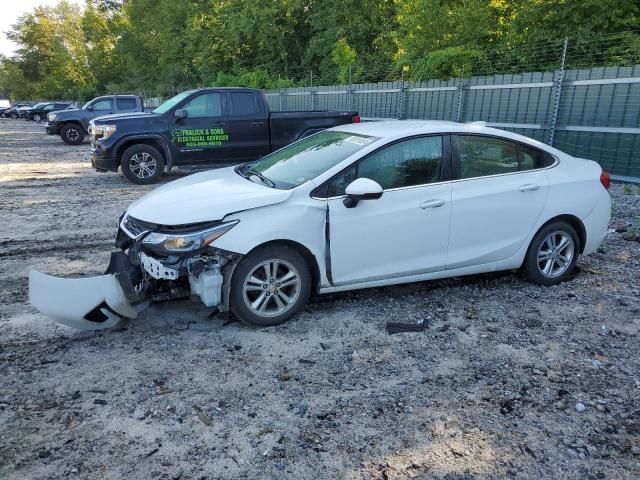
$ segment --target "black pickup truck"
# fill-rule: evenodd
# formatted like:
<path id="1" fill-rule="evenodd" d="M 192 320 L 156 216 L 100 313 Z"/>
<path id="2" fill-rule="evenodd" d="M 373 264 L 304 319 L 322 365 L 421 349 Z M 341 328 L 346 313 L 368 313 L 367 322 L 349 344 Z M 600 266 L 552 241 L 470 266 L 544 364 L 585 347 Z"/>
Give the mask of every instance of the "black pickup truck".
<path id="1" fill-rule="evenodd" d="M 164 103 L 150 113 L 122 114 L 96 118 L 90 122 L 89 132 L 92 146 L 92 165 L 99 171 L 115 171 L 119 168 L 127 179 L 136 184 L 149 184 L 157 182 L 164 172 L 177 165 L 203 165 L 226 166 L 246 162 L 259 158 L 292 142 L 331 127 L 360 121 L 358 114 L 352 111 L 339 112 L 323 111 L 270 113 L 264 93 L 260 90 L 240 88 L 207 88 L 182 92 Z"/>
<path id="2" fill-rule="evenodd" d="M 87 103 L 81 108 L 68 109 L 47 114 L 47 123 L 45 127 L 46 133 L 51 135 L 58 134 L 66 144 L 73 145 L 78 145 L 83 142 L 88 130 L 90 120 L 96 117 L 118 113 L 123 113 L 140 112 L 144 111 L 143 102 L 140 96 L 132 95 L 121 95 L 110 95 L 97 97 Z"/>

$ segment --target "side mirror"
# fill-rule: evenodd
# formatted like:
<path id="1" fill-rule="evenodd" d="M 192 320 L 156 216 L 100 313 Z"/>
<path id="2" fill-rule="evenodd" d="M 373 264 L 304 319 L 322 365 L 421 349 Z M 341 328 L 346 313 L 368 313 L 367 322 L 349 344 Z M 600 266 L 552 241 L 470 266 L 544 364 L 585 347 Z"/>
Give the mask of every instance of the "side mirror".
<path id="1" fill-rule="evenodd" d="M 188 118 L 188 111 L 184 109 L 178 109 L 174 111 L 174 117 L 178 120 L 180 120 Z"/>
<path id="2" fill-rule="evenodd" d="M 346 197 L 343 202 L 346 208 L 353 208 L 362 200 L 370 200 L 379 199 L 383 193 L 382 187 L 376 182 L 367 178 L 359 178 L 351 182 L 345 189 Z"/>

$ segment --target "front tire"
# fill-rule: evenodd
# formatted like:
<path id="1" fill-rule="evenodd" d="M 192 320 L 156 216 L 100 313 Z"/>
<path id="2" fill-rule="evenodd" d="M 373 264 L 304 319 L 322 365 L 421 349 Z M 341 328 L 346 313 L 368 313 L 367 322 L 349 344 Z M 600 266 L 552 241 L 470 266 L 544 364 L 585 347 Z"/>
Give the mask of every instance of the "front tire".
<path id="1" fill-rule="evenodd" d="M 574 228 L 568 223 L 560 221 L 548 224 L 538 231 L 530 245 L 523 266 L 523 272 L 526 278 L 533 283 L 547 286 L 559 284 L 567 279 L 573 273 L 579 253 L 579 238 Z"/>
<path id="2" fill-rule="evenodd" d="M 130 147 L 123 153 L 121 161 L 121 169 L 123 174 L 130 182 L 141 185 L 144 185 L 156 183 L 162 177 L 164 169 L 164 159 L 161 153 L 154 147 L 144 144 L 138 144 Z"/>
<path id="3" fill-rule="evenodd" d="M 32 118 L 36 123 L 40 123 L 42 119 L 41 115 L 39 114 L 34 114 Z"/>
<path id="4" fill-rule="evenodd" d="M 311 290 L 311 277 L 308 266 L 305 260 L 297 251 L 282 245 L 272 245 L 257 250 L 251 253 L 242 260 L 234 271 L 231 283 L 230 302 L 233 313 L 245 322 L 262 327 L 277 325 L 286 321 L 299 312 L 307 301 Z"/>
<path id="5" fill-rule="evenodd" d="M 75 124 L 67 124 L 62 127 L 60 131 L 60 135 L 64 143 L 68 145 L 79 145 L 83 143 L 85 136 L 83 129 L 79 126 Z"/>
<path id="6" fill-rule="evenodd" d="M 18 114 L 14 112 L 10 113 L 9 117 L 12 119 L 16 119 L 18 118 Z"/>

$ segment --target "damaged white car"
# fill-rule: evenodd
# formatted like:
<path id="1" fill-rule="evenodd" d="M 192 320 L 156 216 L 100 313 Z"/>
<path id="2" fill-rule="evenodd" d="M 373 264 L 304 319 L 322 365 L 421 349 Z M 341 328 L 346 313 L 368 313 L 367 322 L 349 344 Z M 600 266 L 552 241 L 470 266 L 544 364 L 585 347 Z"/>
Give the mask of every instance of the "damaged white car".
<path id="1" fill-rule="evenodd" d="M 558 284 L 571 274 L 579 254 L 587 254 L 597 249 L 606 235 L 610 214 L 609 179 L 597 163 L 568 155 L 532 139 L 479 125 L 414 120 L 345 125 L 312 135 L 263 158 L 244 165 L 195 174 L 159 187 L 132 204 L 121 217 L 115 245 L 117 249 L 104 276 L 70 279 L 49 277 L 32 269 L 30 275 L 30 301 L 40 312 L 66 325 L 84 329 L 114 327 L 122 318 L 132 318 L 153 302 L 192 297 L 221 311 L 232 310 L 241 320 L 263 326 L 279 324 L 299 312 L 311 294 L 388 285 L 501 270 L 521 269 L 529 280 L 542 285 Z"/>

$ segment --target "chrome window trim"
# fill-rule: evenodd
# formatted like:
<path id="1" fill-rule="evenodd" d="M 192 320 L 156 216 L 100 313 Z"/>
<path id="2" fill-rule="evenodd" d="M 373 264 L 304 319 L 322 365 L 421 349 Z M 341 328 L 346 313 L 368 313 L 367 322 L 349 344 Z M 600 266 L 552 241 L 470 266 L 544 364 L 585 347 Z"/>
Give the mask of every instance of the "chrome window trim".
<path id="1" fill-rule="evenodd" d="M 441 185 L 449 183 L 456 183 L 491 178 L 528 173 L 538 171 L 549 170 L 556 167 L 560 164 L 560 158 L 557 156 L 549 152 L 538 147 L 514 140 L 504 139 L 507 141 L 511 141 L 518 144 L 523 144 L 549 155 L 554 159 L 554 163 L 546 167 L 536 168 L 528 170 L 512 172 L 475 177 L 456 179 L 404 187 L 399 187 L 391 189 L 383 189 L 383 192 L 388 192 L 405 190 L 436 185 Z M 340 195 L 342 196 L 324 197 L 319 197 L 311 196 L 312 199 L 317 200 L 326 200 L 343 199 L 347 197 L 347 195 Z M 345 170 L 355 163 L 362 159 L 358 159 L 352 164 L 345 168 Z M 335 177 L 333 177 L 327 181 L 331 180 Z M 448 135 L 454 135 L 453 133 Z"/>

